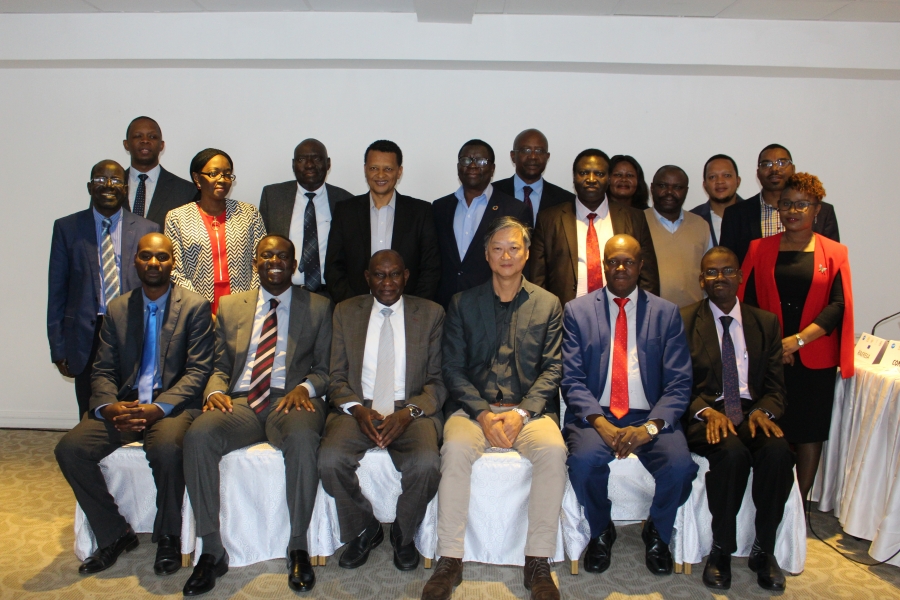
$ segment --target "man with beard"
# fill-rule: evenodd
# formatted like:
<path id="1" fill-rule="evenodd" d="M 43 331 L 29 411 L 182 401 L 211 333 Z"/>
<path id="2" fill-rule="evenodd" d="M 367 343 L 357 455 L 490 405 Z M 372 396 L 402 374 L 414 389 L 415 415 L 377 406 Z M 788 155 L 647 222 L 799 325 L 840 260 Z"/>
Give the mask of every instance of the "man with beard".
<path id="1" fill-rule="evenodd" d="M 729 156 L 722 154 L 717 154 L 706 161 L 703 173 L 703 187 L 709 197 L 708 201 L 694 208 L 690 212 L 703 218 L 709 225 L 713 246 L 718 245 L 721 234 L 722 221 L 725 210 L 730 206 L 743 201 L 737 193 L 741 181 L 735 161 Z"/>

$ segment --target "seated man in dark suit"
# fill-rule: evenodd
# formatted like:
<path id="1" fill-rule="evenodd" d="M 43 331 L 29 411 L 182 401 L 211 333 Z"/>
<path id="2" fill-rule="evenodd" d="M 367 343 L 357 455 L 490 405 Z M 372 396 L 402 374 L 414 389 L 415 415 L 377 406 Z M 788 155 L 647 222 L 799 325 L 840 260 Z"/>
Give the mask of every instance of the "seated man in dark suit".
<path id="1" fill-rule="evenodd" d="M 345 190 L 324 182 L 332 165 L 325 146 L 316 139 L 306 139 L 295 147 L 292 163 L 295 180 L 265 186 L 262 191 L 259 210 L 268 233 L 288 237 L 300 251 L 298 267 L 292 276 L 292 283 L 320 294 L 327 294 L 323 277 L 328 238 L 335 206 L 339 202 L 353 196 Z"/>
<path id="2" fill-rule="evenodd" d="M 776 316 L 738 301 L 736 295 L 743 276 L 733 251 L 720 246 L 708 251 L 701 262 L 700 286 L 709 297 L 682 310 L 693 367 L 693 387 L 690 406 L 684 418 L 690 450 L 706 457 L 710 466 L 706 479 L 708 503 L 712 514 L 713 544 L 703 575 L 703 584 L 713 589 L 729 589 L 731 582 L 731 554 L 736 551 L 736 518 L 741 506 L 751 469 L 754 473 L 752 496 L 756 511 L 756 539 L 749 560 L 749 568 L 756 572 L 759 586 L 768 590 L 784 590 L 785 579 L 774 556 L 777 529 L 783 517 L 784 507 L 793 485 L 793 455 L 776 421 L 785 411 L 785 393 L 781 328 Z"/>
<path id="3" fill-rule="evenodd" d="M 573 203 L 576 196 L 571 192 L 542 179 L 550 156 L 548 142 L 543 133 L 536 129 L 526 129 L 516 136 L 510 155 L 511 160 L 515 166 L 514 176 L 492 183 L 495 189 L 524 203 L 530 210 L 527 222 L 531 227 L 536 221 L 538 212 L 564 202 Z"/>
<path id="4" fill-rule="evenodd" d="M 308 553 L 307 534 L 317 488 L 316 453 L 327 410 L 323 397 L 327 386 L 333 310 L 328 299 L 291 284 L 291 275 L 296 269 L 295 248 L 290 240 L 280 235 L 267 235 L 257 244 L 254 266 L 259 275 L 260 288 L 221 298 L 216 321 L 216 353 L 214 369 L 204 392 L 203 414 L 199 415 L 185 437 L 185 479 L 196 519 L 196 530 L 203 543 L 203 552 L 183 590 L 184 596 L 196 596 L 214 589 L 217 578 L 227 573 L 229 557 L 222 543 L 219 520 L 220 500 L 219 464 L 224 454 L 265 440 L 282 451 L 285 463 L 286 491 L 291 533 L 287 551 L 290 589 L 309 592 L 316 584 Z"/>
<path id="5" fill-rule="evenodd" d="M 512 216 L 526 223 L 531 215 L 526 205 L 493 188 L 491 181 L 495 167 L 493 149 L 484 141 L 475 139 L 467 142 L 459 151 L 457 169 L 461 186 L 456 192 L 434 201 L 433 208 L 442 266 L 440 285 L 438 289 L 437 302 L 446 308 L 454 294 L 484 283 L 491 277 L 490 267 L 479 244 L 493 221 L 500 217 Z"/>
<path id="6" fill-rule="evenodd" d="M 652 574 L 663 575 L 673 572 L 673 560 L 669 547 L 677 510 L 688 499 L 698 468 L 690 456 L 680 421 L 689 403 L 691 384 L 691 363 L 682 320 L 676 305 L 637 288 L 642 263 L 639 242 L 627 235 L 613 236 L 604 248 L 606 287 L 566 304 L 564 322 L 562 392 L 568 408 L 563 431 L 569 450 L 568 466 L 570 480 L 589 524 L 591 539 L 584 558 L 585 571 L 602 573 L 610 566 L 611 548 L 617 537 L 608 496 L 609 462 L 635 454 L 655 480 L 655 493 L 642 534 L 645 545 L 645 564 Z"/>
<path id="7" fill-rule="evenodd" d="M 364 172 L 369 188 L 368 193 L 348 199 L 335 207 L 328 242 L 325 270 L 328 291 L 336 303 L 358 295 L 368 294 L 370 290 L 364 275 L 371 256 L 380 250 L 393 249 L 400 254 L 409 272 L 406 294 L 434 300 L 441 275 L 440 258 L 431 203 L 399 194 L 395 188 L 402 175 L 402 152 L 396 143 L 386 140 L 378 140 L 368 147 L 364 156 Z"/>
<path id="8" fill-rule="evenodd" d="M 158 544 L 154 570 L 157 575 L 171 575 L 181 567 L 181 512 L 185 487 L 182 464 L 182 440 L 192 421 L 199 412 L 202 391 L 213 365 L 213 334 L 210 304 L 201 296 L 169 283 L 174 262 L 170 240 L 161 234 L 153 233 L 141 237 L 133 262 L 142 286 L 111 301 L 102 327 L 97 359 L 93 372 L 90 411 L 79 424 L 61 439 L 55 450 L 56 459 L 96 537 L 99 549 L 79 567 L 80 574 L 93 574 L 111 567 L 123 551 L 130 551 L 138 546 L 138 537 L 120 513 L 106 485 L 99 462 L 122 445 L 141 440 L 155 480 L 157 512 L 152 539 Z"/>
<path id="9" fill-rule="evenodd" d="M 788 179 L 795 173 L 795 166 L 790 152 L 784 147 L 778 144 L 770 144 L 761 151 L 758 158 L 757 176 L 763 190 L 758 194 L 727 208 L 724 213 L 719 244 L 732 250 L 742 263 L 752 240 L 771 236 L 784 231 L 777 206 Z M 836 241 L 840 241 L 838 225 L 833 205 L 821 201 L 821 208 L 813 227 L 813 231 Z"/>
<path id="10" fill-rule="evenodd" d="M 703 218 L 708 223 L 712 240 L 713 246 L 718 245 L 721 237 L 721 230 L 724 213 L 727 208 L 743 200 L 737 193 L 741 181 L 736 163 L 731 157 L 723 154 L 717 154 L 708 159 L 704 166 L 703 175 L 703 187 L 709 197 L 708 201 L 694 208 L 690 212 Z"/>
<path id="11" fill-rule="evenodd" d="M 140 116 L 131 121 L 122 144 L 131 157 L 130 168 L 126 170 L 129 206 L 134 214 L 148 219 L 158 224 L 161 231 L 164 227 L 166 215 L 169 211 L 194 201 L 197 191 L 193 183 L 177 176 L 162 168 L 158 159 L 165 146 L 160 127 L 154 119 L 144 116 Z"/>

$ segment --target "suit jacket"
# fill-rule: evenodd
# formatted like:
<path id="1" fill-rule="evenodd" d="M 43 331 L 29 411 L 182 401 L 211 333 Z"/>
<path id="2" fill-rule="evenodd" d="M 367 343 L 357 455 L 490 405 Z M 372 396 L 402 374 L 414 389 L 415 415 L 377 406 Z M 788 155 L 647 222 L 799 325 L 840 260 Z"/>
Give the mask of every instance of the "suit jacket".
<path id="1" fill-rule="evenodd" d="M 433 421 L 440 440 L 443 424 L 442 408 L 447 397 L 447 391 L 441 375 L 442 350 L 441 343 L 444 321 L 444 310 L 436 303 L 414 296 L 404 295 L 404 322 L 406 341 L 406 363 L 405 388 L 407 403 L 416 405 Z M 331 379 L 327 396 L 336 410 L 343 411 L 342 407 L 349 402 L 363 403 L 362 370 L 367 334 L 374 299 L 372 295 L 355 297 L 338 304 L 334 312 L 333 341 L 331 351 Z"/>
<path id="2" fill-rule="evenodd" d="M 160 167 L 160 174 L 154 190 L 153 197 L 145 200 L 145 214 L 147 219 L 157 223 L 162 231 L 165 226 L 165 218 L 169 211 L 194 201 L 197 193 L 196 186 L 190 181 L 185 180 Z M 125 170 L 126 182 L 129 176 L 130 168 Z M 130 202 L 126 202 L 126 210 L 131 210 Z"/>
<path id="3" fill-rule="evenodd" d="M 263 188 L 259 206 L 259 210 L 265 225 L 268 234 L 275 234 L 289 237 L 291 224 L 298 186 L 296 179 L 286 182 L 268 185 Z M 341 188 L 325 183 L 326 191 L 332 217 L 334 215 L 336 203 L 351 198 L 352 194 Z M 297 248 L 298 258 L 301 250 Z"/>
<path id="4" fill-rule="evenodd" d="M 684 325 L 677 305 L 639 289 L 637 300 L 636 327 L 636 343 L 642 384 L 648 402 L 651 408 L 648 419 L 661 419 L 673 427 L 679 427 L 679 421 L 690 403 L 692 378 L 691 359 L 685 334 Z M 599 400 L 606 386 L 611 354 L 611 333 L 609 323 L 609 304 L 604 287 L 572 301 L 565 306 L 564 324 L 562 393 L 567 406 L 566 423 L 603 413 Z"/>
<path id="5" fill-rule="evenodd" d="M 203 297 L 173 284 L 164 312 L 158 345 L 161 376 L 161 391 L 155 401 L 173 405 L 173 413 L 188 408 L 200 409 L 202 405 L 201 393 L 212 370 L 214 338 L 210 305 Z M 99 347 L 92 377 L 91 414 L 98 407 L 124 399 L 137 388 L 143 351 L 145 320 L 142 288 L 138 288 L 111 301 L 101 329 Z"/>
<path id="6" fill-rule="evenodd" d="M 539 214 L 543 210 L 565 203 L 574 203 L 575 199 L 575 194 L 565 189 L 544 180 L 543 183 L 543 189 L 538 209 Z M 515 198 L 514 180 L 514 176 L 510 176 L 512 177 L 492 182 L 494 189 L 514 198 Z M 534 225 L 533 220 L 533 215 L 529 215 L 529 225 Z"/>
<path id="7" fill-rule="evenodd" d="M 328 291 L 337 303 L 355 296 L 368 294 L 370 290 L 364 278 L 371 256 L 370 197 L 368 193 L 338 203 L 333 213 L 325 265 L 325 279 Z M 440 255 L 436 237 L 432 207 L 430 203 L 397 193 L 391 247 L 401 255 L 410 274 L 405 293 L 430 300 L 434 298 L 439 284 L 441 273 Z"/>
<path id="8" fill-rule="evenodd" d="M 453 227 L 455 212 L 459 202 L 454 193 L 434 201 L 433 208 L 437 238 L 440 250 L 441 276 L 436 301 L 446 308 L 454 294 L 481 284 L 490 279 L 492 274 L 486 258 L 482 241 L 493 221 L 497 218 L 510 216 L 526 223 L 530 222 L 531 215 L 525 204 L 495 189 L 492 193 L 491 198 L 465 257 L 461 260 Z"/>
<path id="9" fill-rule="evenodd" d="M 786 393 L 782 357 L 783 353 L 781 329 L 776 315 L 740 302 L 743 331 L 748 360 L 748 386 L 753 404 L 750 410 L 763 409 L 777 419 L 784 414 Z M 722 360 L 715 320 L 707 298 L 697 303 L 682 308 L 681 313 L 690 350 L 693 373 L 693 388 L 691 394 L 691 404 L 684 417 L 686 423 L 705 407 L 715 408 L 716 400 L 723 395 Z M 725 411 L 721 404 L 718 409 Z"/>
<path id="10" fill-rule="evenodd" d="M 53 230 L 49 264 L 49 280 L 47 326 L 52 362 L 66 359 L 70 372 L 77 375 L 86 368 L 94 337 L 96 320 L 100 305 L 100 268 L 96 229 L 91 207 L 55 221 Z M 121 231 L 121 265 L 120 281 L 122 294 L 142 286 L 132 263 L 138 241 L 144 234 L 161 231 L 157 224 L 124 210 L 120 223 Z"/>
<path id="11" fill-rule="evenodd" d="M 537 285 L 555 294 L 563 305 L 575 298 L 577 291 L 578 256 L 575 203 L 564 203 L 539 212 L 532 242 L 529 264 L 531 280 Z M 643 263 L 638 286 L 656 296 L 661 291 L 656 256 L 649 228 L 643 212 L 616 202 L 607 201 L 614 234 L 628 234 L 637 239 L 642 249 Z"/>
<path id="12" fill-rule="evenodd" d="M 326 392 L 329 382 L 328 363 L 330 355 L 332 332 L 332 305 L 330 300 L 293 285 L 285 362 L 286 372 L 284 390 L 289 392 L 306 380 L 315 388 L 315 397 L 322 397 Z M 216 324 L 214 370 L 206 386 L 204 398 L 216 391 L 223 391 L 230 396 L 240 379 L 246 366 L 259 292 L 257 288 L 245 292 L 221 297 Z"/>
<path id="13" fill-rule="evenodd" d="M 444 354 L 443 373 L 451 396 L 445 407 L 445 414 L 449 416 L 462 407 L 472 419 L 484 410 L 490 410 L 491 399 L 485 399 L 484 393 L 499 344 L 494 309 L 494 296 L 493 283 L 489 280 L 483 284 L 455 295 L 450 304 L 443 342 Z M 562 334 L 562 310 L 556 297 L 528 281 L 523 279 L 523 291 L 529 296 L 518 308 L 514 351 L 516 370 L 522 390 L 527 390 L 519 403 L 520 408 L 539 414 L 545 413 L 559 423 L 559 385 L 562 372 L 560 349 Z"/>
<path id="14" fill-rule="evenodd" d="M 720 245 L 726 246 L 737 254 L 739 260 L 742 264 L 751 242 L 762 237 L 760 193 L 742 202 L 731 206 L 726 209 L 722 223 Z M 813 227 L 813 231 L 835 241 L 840 242 L 838 224 L 833 205 L 823 201 L 821 208 Z"/>
<path id="15" fill-rule="evenodd" d="M 707 199 L 707 202 L 693 208 L 690 212 L 699 216 L 706 220 L 709 226 L 711 237 L 713 242 L 713 246 L 717 246 L 720 243 L 717 237 L 712 223 L 711 212 L 711 201 Z M 736 204 L 745 201 L 740 196 L 736 196 Z"/>

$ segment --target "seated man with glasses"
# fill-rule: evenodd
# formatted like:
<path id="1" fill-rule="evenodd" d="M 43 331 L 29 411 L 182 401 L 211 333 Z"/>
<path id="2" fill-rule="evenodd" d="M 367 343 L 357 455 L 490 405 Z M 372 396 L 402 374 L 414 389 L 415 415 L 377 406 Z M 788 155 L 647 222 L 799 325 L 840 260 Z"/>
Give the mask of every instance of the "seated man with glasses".
<path id="1" fill-rule="evenodd" d="M 701 263 L 699 286 L 709 297 L 681 310 L 693 364 L 693 383 L 690 406 L 683 418 L 689 449 L 709 460 L 706 487 L 709 509 L 712 514 L 713 546 L 703 573 L 703 582 L 708 588 L 728 590 L 731 583 L 731 554 L 737 550 L 736 520 L 752 468 L 754 474 L 752 496 L 756 511 L 756 537 L 748 566 L 758 573 L 758 584 L 765 589 L 784 590 L 785 580 L 774 557 L 776 535 L 793 483 L 793 455 L 776 421 L 784 414 L 785 392 L 781 327 L 776 315 L 738 301 L 737 293 L 743 278 L 735 253 L 719 245 L 705 254 Z"/>

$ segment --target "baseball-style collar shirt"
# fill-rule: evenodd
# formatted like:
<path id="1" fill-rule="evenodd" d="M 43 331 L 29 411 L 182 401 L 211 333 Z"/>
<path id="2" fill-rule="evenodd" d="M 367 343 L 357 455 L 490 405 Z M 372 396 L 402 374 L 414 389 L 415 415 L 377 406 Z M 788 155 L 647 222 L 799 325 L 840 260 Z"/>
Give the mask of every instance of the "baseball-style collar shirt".
<path id="1" fill-rule="evenodd" d="M 464 189 L 461 185 L 455 193 L 458 203 L 454 215 L 453 228 L 459 254 L 460 260 L 464 259 L 481 222 L 492 195 L 492 185 L 488 184 L 483 193 L 473 199 L 470 205 L 466 203 Z"/>
<path id="2" fill-rule="evenodd" d="M 147 175 L 145 182 L 145 205 L 144 214 L 147 214 L 161 171 L 161 165 L 157 164 L 154 168 L 144 173 L 132 166 L 129 168 L 128 185 L 128 194 L 130 206 L 134 207 L 134 201 L 140 181 L 139 176 L 143 174 Z"/>
<path id="3" fill-rule="evenodd" d="M 609 212 L 608 200 L 604 200 L 596 210 L 592 211 L 582 204 L 579 198 L 575 203 L 578 260 L 576 298 L 588 294 L 587 239 L 588 229 L 590 222 L 588 214 L 595 212 L 597 216 L 593 219 L 593 227 L 597 234 L 602 262 L 602 253 L 606 243 L 614 234 L 611 218 Z"/>
<path id="4" fill-rule="evenodd" d="M 627 329 L 627 339 L 629 410 L 650 410 L 650 406 L 645 394 L 641 378 L 636 339 L 636 318 L 638 294 L 638 288 L 635 288 L 629 296 L 624 308 L 626 317 Z M 616 322 L 620 310 L 615 301 L 617 297 L 604 287 L 602 292 L 606 294 L 609 307 L 609 321 L 610 337 L 609 360 L 606 383 L 599 400 L 600 406 L 609 407 L 613 372 L 613 351 L 616 341 Z"/>
<path id="5" fill-rule="evenodd" d="M 370 195 L 370 217 L 371 239 L 370 251 L 372 255 L 381 250 L 391 249 L 392 236 L 397 194 L 395 190 L 388 204 L 380 208 L 376 208 L 374 201 Z"/>
<path id="6" fill-rule="evenodd" d="M 307 190 L 298 184 L 292 215 L 289 233 L 289 237 L 296 247 L 298 260 L 301 255 L 304 241 L 305 213 L 309 198 L 305 195 L 311 192 L 315 194 L 313 201 L 315 209 L 319 252 L 320 272 L 321 284 L 325 284 L 324 269 L 324 264 L 327 248 L 327 244 L 332 217 L 325 183 L 316 190 Z M 305 284 L 305 274 L 298 269 L 292 276 L 292 284 L 301 286 Z"/>
<path id="7" fill-rule="evenodd" d="M 103 228 L 102 222 L 106 218 L 92 207 L 92 212 L 94 219 L 98 253 L 100 298 L 98 314 L 105 315 L 107 303 L 103 278 L 103 262 L 102 258 Z M 121 286 L 122 274 L 121 247 L 122 238 L 121 227 L 121 221 L 123 213 L 123 209 L 121 208 L 109 218 L 111 222 L 109 232 L 115 256 L 116 268 L 119 275 L 119 281 Z"/>
<path id="8" fill-rule="evenodd" d="M 515 173 L 513 179 L 514 190 L 515 198 L 524 202 L 524 187 L 531 187 L 532 190 L 529 198 L 532 204 L 534 222 L 536 222 L 537 214 L 538 213 L 544 185 L 544 181 L 542 177 L 535 182 L 530 184 L 525 182 Z"/>

